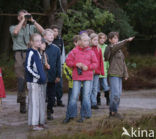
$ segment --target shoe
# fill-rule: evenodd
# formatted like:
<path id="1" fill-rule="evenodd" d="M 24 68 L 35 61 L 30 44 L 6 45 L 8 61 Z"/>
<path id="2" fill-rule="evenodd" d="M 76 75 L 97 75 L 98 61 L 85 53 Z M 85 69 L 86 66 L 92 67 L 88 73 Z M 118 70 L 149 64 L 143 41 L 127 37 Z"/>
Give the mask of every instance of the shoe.
<path id="1" fill-rule="evenodd" d="M 52 117 L 51 112 L 47 112 L 47 120 L 53 120 L 53 115 Z"/>
<path id="2" fill-rule="evenodd" d="M 21 102 L 20 105 L 20 113 L 25 114 L 26 112 L 26 103 L 25 102 Z"/>
<path id="3" fill-rule="evenodd" d="M 112 118 L 110 117 L 115 118 L 122 120 L 125 118 L 120 114 L 116 112 L 113 114 L 112 113 L 111 111 L 109 117 Z"/>
<path id="4" fill-rule="evenodd" d="M 48 129 L 48 126 L 44 124 L 40 124 L 39 127 L 46 129 Z"/>
<path id="5" fill-rule="evenodd" d="M 100 108 L 96 105 L 90 107 L 93 109 L 98 109 Z"/>
<path id="6" fill-rule="evenodd" d="M 85 118 L 79 118 L 81 119 L 77 120 L 77 122 L 82 123 L 84 122 Z"/>
<path id="7" fill-rule="evenodd" d="M 65 105 L 61 102 L 56 104 L 58 105 L 57 106 L 61 107 L 65 107 Z"/>
<path id="8" fill-rule="evenodd" d="M 39 126 L 33 126 L 32 130 L 35 131 L 40 131 L 45 129 Z"/>
<path id="9" fill-rule="evenodd" d="M 69 123 L 72 118 L 65 118 L 62 123 L 65 124 Z"/>

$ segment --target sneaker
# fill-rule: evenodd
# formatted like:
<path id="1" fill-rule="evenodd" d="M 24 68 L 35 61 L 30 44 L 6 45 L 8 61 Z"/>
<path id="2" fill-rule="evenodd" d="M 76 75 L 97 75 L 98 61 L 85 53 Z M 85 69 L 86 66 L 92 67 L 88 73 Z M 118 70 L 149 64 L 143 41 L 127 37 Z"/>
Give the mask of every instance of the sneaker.
<path id="1" fill-rule="evenodd" d="M 122 120 L 125 118 L 120 114 L 116 112 L 113 114 L 112 113 L 111 111 L 109 117 L 112 118 L 110 117 L 115 118 Z"/>
<path id="2" fill-rule="evenodd" d="M 41 127 L 45 129 L 48 129 L 48 126 L 44 124 L 40 124 L 39 127 Z"/>
<path id="3" fill-rule="evenodd" d="M 39 126 L 33 126 L 32 129 L 34 131 L 40 131 L 45 129 Z"/>
<path id="4" fill-rule="evenodd" d="M 69 118 L 65 118 L 62 123 L 65 124 L 69 123 L 71 119 Z"/>
<path id="5" fill-rule="evenodd" d="M 77 120 L 77 122 L 82 123 L 84 122 L 85 118 L 79 118 L 81 119 Z"/>
<path id="6" fill-rule="evenodd" d="M 93 109 L 98 109 L 100 108 L 96 105 L 90 107 Z"/>
<path id="7" fill-rule="evenodd" d="M 61 102 L 56 104 L 58 105 L 57 106 L 61 107 L 65 107 L 65 105 Z"/>

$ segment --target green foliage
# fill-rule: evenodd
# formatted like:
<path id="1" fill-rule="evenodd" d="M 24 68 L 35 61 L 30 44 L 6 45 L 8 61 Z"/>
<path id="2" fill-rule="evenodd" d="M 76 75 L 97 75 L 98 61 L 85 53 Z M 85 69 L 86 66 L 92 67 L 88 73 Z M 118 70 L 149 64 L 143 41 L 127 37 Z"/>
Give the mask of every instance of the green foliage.
<path id="1" fill-rule="evenodd" d="M 117 0 L 119 3 L 127 13 L 131 20 L 131 25 L 133 25 L 136 31 L 140 33 L 140 35 L 143 35 L 147 37 L 154 37 L 155 34 L 156 36 L 156 27 L 155 29 L 156 23 L 156 17 L 154 13 L 156 13 L 156 1 L 154 0 L 131 0 L 127 2 L 128 1 L 121 0 Z"/>
<path id="2" fill-rule="evenodd" d="M 132 36 L 137 33 L 133 30 L 132 26 L 130 26 L 128 17 L 124 11 L 120 9 L 114 9 L 112 12 L 112 13 L 106 10 L 95 7 L 90 0 L 85 0 L 87 1 L 81 1 L 75 5 L 77 6 L 72 8 L 72 9 L 68 9 L 67 14 L 62 14 L 63 18 L 64 17 L 63 36 L 64 41 L 66 46 L 66 50 L 67 52 L 73 48 L 73 45 L 72 40 L 73 36 L 79 33 L 80 31 L 88 29 L 92 29 L 96 31 L 95 32 L 99 33 L 100 32 L 108 33 L 111 31 L 117 31 L 120 33 L 120 37 L 123 38 L 127 37 Z"/>
<path id="3" fill-rule="evenodd" d="M 64 33 L 63 38 L 66 44 L 65 43 L 67 52 L 73 48 L 73 44 L 72 40 L 73 36 L 77 34 L 81 31 L 90 28 L 96 31 L 97 32 L 101 32 L 101 28 L 107 23 L 111 24 L 112 23 L 114 22 L 114 15 L 108 11 L 105 11 L 101 9 L 95 7 L 90 3 L 92 2 L 86 1 L 79 11 L 74 11 L 76 10 L 71 9 L 67 11 L 67 14 L 62 14 L 62 15 L 64 18 L 63 35 Z M 69 43 L 66 43 L 67 42 Z"/>

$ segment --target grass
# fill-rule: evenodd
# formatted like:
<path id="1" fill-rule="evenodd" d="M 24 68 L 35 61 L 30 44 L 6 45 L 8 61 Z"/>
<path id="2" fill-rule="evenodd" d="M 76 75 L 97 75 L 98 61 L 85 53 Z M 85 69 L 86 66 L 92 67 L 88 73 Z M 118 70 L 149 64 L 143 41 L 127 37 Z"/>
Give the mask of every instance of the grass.
<path id="1" fill-rule="evenodd" d="M 56 136 L 50 131 L 48 131 L 48 132 L 38 136 L 28 136 L 28 139 L 66 139 L 111 139 L 121 139 L 121 138 L 125 139 L 129 139 L 131 137 L 125 136 L 121 137 L 122 131 L 123 133 L 122 127 L 125 127 L 130 133 L 132 126 L 136 131 L 139 127 L 142 130 L 154 130 L 155 134 L 155 138 L 156 136 L 156 115 L 143 115 L 142 117 L 137 119 L 138 118 L 132 119 L 127 119 L 123 121 L 118 120 L 114 119 L 103 118 L 99 119 L 94 119 L 94 123 L 95 121 L 99 124 L 93 128 L 95 129 L 90 130 L 89 128 L 83 129 L 73 134 L 70 134 L 71 131 L 70 131 L 65 134 Z M 75 125 L 76 127 L 77 125 L 78 124 L 72 123 L 73 129 Z M 70 130 L 72 130 L 71 128 Z"/>

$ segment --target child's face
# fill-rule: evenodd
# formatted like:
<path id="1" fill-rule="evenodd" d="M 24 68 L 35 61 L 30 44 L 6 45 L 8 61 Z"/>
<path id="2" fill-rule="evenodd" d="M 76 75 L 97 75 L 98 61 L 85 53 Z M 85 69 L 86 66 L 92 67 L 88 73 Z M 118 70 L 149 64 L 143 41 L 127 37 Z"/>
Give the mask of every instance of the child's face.
<path id="1" fill-rule="evenodd" d="M 49 43 L 53 42 L 54 38 L 54 34 L 51 32 L 49 31 L 48 30 L 44 36 L 44 39 Z"/>
<path id="2" fill-rule="evenodd" d="M 75 40 L 74 45 L 77 46 L 78 46 L 78 41 L 76 42 Z"/>
<path id="3" fill-rule="evenodd" d="M 41 43 L 40 48 L 43 52 L 46 48 L 46 44 L 45 43 Z"/>
<path id="4" fill-rule="evenodd" d="M 31 40 L 31 44 L 34 49 L 38 49 L 40 47 L 41 43 L 41 36 L 35 36 L 33 40 L 32 42 Z"/>
<path id="5" fill-rule="evenodd" d="M 57 28 L 55 28 L 53 29 L 54 33 L 54 37 L 55 39 L 58 35 L 58 33 L 59 33 Z"/>
<path id="6" fill-rule="evenodd" d="M 110 43 L 112 44 L 116 44 L 118 41 L 118 36 L 115 35 L 112 39 L 109 39 Z"/>
<path id="7" fill-rule="evenodd" d="M 97 46 L 98 44 L 98 37 L 94 37 L 91 41 L 92 45 L 93 45 Z"/>
<path id="8" fill-rule="evenodd" d="M 89 46 L 89 44 L 90 38 L 86 35 L 84 35 L 82 39 L 81 37 L 81 47 L 83 47 L 84 48 Z"/>
<path id="9" fill-rule="evenodd" d="M 105 43 L 107 39 L 106 36 L 101 36 L 99 39 L 99 44 L 101 44 L 101 45 Z"/>

